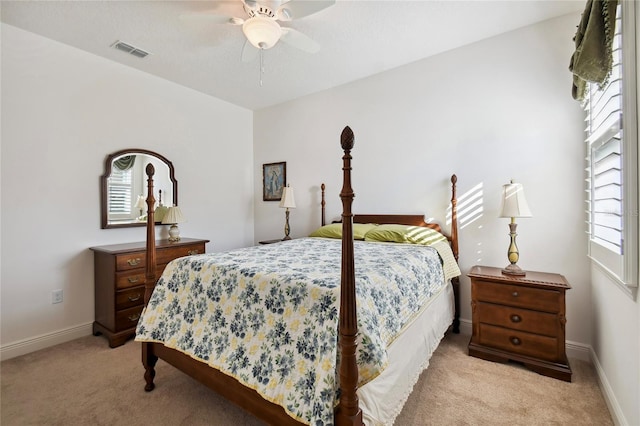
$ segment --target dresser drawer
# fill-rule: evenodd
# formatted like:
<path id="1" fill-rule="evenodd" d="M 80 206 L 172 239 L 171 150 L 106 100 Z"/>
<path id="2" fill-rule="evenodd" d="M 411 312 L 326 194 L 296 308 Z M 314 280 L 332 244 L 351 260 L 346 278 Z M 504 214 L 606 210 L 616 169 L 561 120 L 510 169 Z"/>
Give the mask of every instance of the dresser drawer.
<path id="1" fill-rule="evenodd" d="M 522 309 L 506 306 L 480 302 L 477 306 L 479 322 L 538 334 L 554 337 L 558 335 L 558 327 L 560 326 L 557 314 Z"/>
<path id="2" fill-rule="evenodd" d="M 116 257 L 116 271 L 125 271 L 138 268 L 143 268 L 144 270 L 146 259 L 146 252 L 140 251 L 141 252 L 136 252 L 118 255 Z"/>
<path id="3" fill-rule="evenodd" d="M 144 302 L 145 287 L 143 286 L 136 287 L 121 291 L 116 292 L 116 310 L 121 310 L 135 306 L 142 305 Z"/>
<path id="4" fill-rule="evenodd" d="M 560 292 L 551 290 L 547 290 L 528 287 L 480 281 L 475 284 L 475 297 L 480 301 L 489 302 L 517 307 L 521 307 L 555 313 L 559 312 L 563 308 L 560 297 Z"/>
<path id="5" fill-rule="evenodd" d="M 511 353 L 518 354 L 549 361 L 563 361 L 557 354 L 558 343 L 557 338 L 545 336 L 484 324 L 479 324 L 479 344 L 489 347 L 500 349 Z"/>
<path id="6" fill-rule="evenodd" d="M 165 248 L 157 252 L 156 262 L 158 265 L 162 264 L 166 264 L 172 260 L 182 257 L 191 255 L 200 254 L 204 253 L 204 244 L 203 243 L 199 244 L 195 244 L 179 246 L 175 247 Z"/>
<path id="7" fill-rule="evenodd" d="M 137 286 L 144 285 L 146 281 L 145 278 L 146 274 L 144 269 L 138 269 L 136 270 L 116 273 L 116 289 L 119 290 Z"/>
<path id="8" fill-rule="evenodd" d="M 127 329 L 136 327 L 139 318 L 140 318 L 144 305 L 140 305 L 138 306 L 122 310 L 116 312 L 116 331 L 126 330 Z"/>

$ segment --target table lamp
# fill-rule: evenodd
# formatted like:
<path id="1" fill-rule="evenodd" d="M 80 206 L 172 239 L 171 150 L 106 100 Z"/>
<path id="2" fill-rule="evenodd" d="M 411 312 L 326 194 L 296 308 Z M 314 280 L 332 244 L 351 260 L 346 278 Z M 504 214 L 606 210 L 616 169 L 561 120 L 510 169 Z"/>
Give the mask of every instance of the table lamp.
<path id="1" fill-rule="evenodd" d="M 285 236 L 283 239 L 283 241 L 291 239 L 290 235 L 289 216 L 289 209 L 293 209 L 296 208 L 293 190 L 288 184 L 283 190 L 283 194 L 280 203 L 279 208 L 286 208 L 286 218 L 284 232 L 285 230 Z"/>
<path id="2" fill-rule="evenodd" d="M 509 184 L 503 185 L 502 197 L 501 202 L 500 217 L 508 217 L 512 219 L 509 225 L 510 231 L 510 244 L 508 250 L 508 257 L 510 264 L 502 270 L 502 274 L 523 276 L 527 273 L 516 264 L 519 258 L 519 254 L 516 242 L 516 231 L 517 225 L 514 218 L 527 217 L 531 217 L 532 215 L 529 209 L 524 193 L 523 186 L 518 183 L 514 183 L 513 178 Z"/>
<path id="3" fill-rule="evenodd" d="M 186 221 L 179 207 L 175 206 L 167 208 L 167 211 L 162 220 L 162 224 L 171 224 L 169 231 L 169 236 L 168 240 L 171 242 L 176 242 L 180 240 L 179 229 L 177 225 L 178 224 Z"/>

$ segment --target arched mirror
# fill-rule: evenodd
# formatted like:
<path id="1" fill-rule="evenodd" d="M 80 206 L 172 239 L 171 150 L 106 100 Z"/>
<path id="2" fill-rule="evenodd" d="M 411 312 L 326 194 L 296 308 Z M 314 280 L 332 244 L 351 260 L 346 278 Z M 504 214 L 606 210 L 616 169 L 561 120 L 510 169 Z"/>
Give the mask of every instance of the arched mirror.
<path id="1" fill-rule="evenodd" d="M 177 186 L 172 163 L 160 154 L 142 149 L 126 149 L 107 155 L 104 173 L 101 177 L 101 225 L 103 229 L 124 227 L 145 226 L 147 209 L 146 202 L 147 193 L 145 169 L 147 164 L 152 163 L 155 169 L 154 182 L 154 197 L 156 201 L 156 223 L 160 223 L 162 215 L 158 214 L 158 207 L 169 207 L 178 203 Z"/>

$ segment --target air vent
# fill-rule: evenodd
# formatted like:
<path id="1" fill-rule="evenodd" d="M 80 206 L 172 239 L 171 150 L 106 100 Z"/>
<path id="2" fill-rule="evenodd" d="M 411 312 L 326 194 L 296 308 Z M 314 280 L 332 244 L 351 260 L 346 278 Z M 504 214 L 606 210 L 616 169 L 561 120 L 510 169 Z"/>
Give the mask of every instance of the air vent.
<path id="1" fill-rule="evenodd" d="M 144 58 L 149 55 L 149 52 L 143 50 L 135 47 L 127 43 L 118 40 L 110 46 L 117 49 L 128 53 L 139 58 Z"/>

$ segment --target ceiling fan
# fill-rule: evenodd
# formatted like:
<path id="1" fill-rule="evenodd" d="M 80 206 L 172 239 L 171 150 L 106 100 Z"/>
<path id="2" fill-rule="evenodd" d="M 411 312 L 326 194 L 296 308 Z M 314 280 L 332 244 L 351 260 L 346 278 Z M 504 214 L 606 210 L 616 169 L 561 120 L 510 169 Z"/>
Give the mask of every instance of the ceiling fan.
<path id="1" fill-rule="evenodd" d="M 246 38 L 242 53 L 242 61 L 247 62 L 253 59 L 259 51 L 273 48 L 280 40 L 305 52 L 314 53 L 320 49 L 320 45 L 309 37 L 291 27 L 281 26 L 279 22 L 287 22 L 313 14 L 335 4 L 335 0 L 292 0 L 283 2 L 278 0 L 238 0 L 236 1 L 218 1 L 215 8 L 200 13 L 181 15 L 183 19 L 200 19 L 215 23 L 226 23 L 238 26 L 242 26 L 242 30 Z"/>

